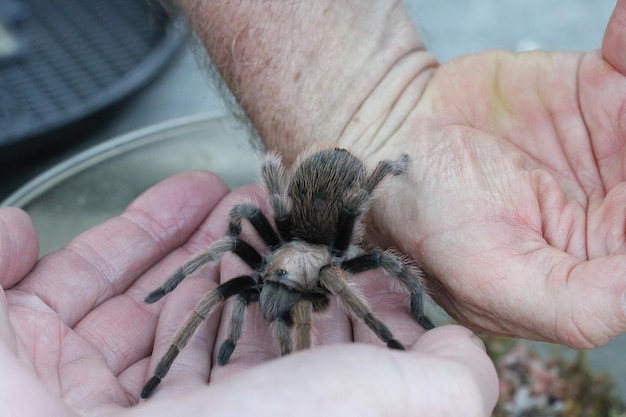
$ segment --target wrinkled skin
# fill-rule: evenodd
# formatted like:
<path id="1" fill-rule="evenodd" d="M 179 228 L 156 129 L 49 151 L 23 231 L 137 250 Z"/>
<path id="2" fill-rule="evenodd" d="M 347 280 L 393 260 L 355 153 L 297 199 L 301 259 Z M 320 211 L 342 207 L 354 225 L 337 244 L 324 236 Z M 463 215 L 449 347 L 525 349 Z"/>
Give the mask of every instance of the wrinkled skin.
<path id="1" fill-rule="evenodd" d="M 585 348 L 603 344 L 626 329 L 624 305 L 626 259 L 624 241 L 626 210 L 626 184 L 623 147 L 626 136 L 626 78 L 598 52 L 575 54 L 535 52 L 516 55 L 501 51 L 466 57 L 440 67 L 430 81 L 405 130 L 389 141 L 389 146 L 414 150 L 416 195 L 394 201 L 392 215 L 413 214 L 414 226 L 388 230 L 406 251 L 423 260 L 440 279 L 435 287 L 441 304 L 463 323 L 488 331 L 552 341 Z M 405 135 L 416 131 L 417 140 L 407 141 Z"/>
<path id="2" fill-rule="evenodd" d="M 283 74 L 243 65 L 226 78 L 270 148 L 281 150 L 287 159 L 316 139 L 334 140 L 373 162 L 406 151 L 414 162 L 401 183 L 393 182 L 374 208 L 372 239 L 396 245 L 426 265 L 439 279 L 433 283 L 437 299 L 460 321 L 472 327 L 586 347 L 600 345 L 626 329 L 624 233 L 624 134 L 626 1 L 619 0 L 600 51 L 583 54 L 489 52 L 465 57 L 438 67 L 411 32 L 399 37 L 409 59 L 398 62 L 386 55 L 364 68 L 349 55 L 361 78 L 331 86 L 304 80 L 273 95 L 271 85 L 288 79 Z M 162 302 L 146 307 L 141 299 L 178 265 L 225 231 L 227 210 L 237 201 L 254 199 L 257 191 L 247 188 L 229 196 L 223 184 L 211 176 L 196 173 L 174 178 L 146 193 L 122 215 L 82 235 L 60 251 L 36 262 L 36 236 L 28 217 L 13 209 L 0 209 L 0 282 L 4 291 L 0 319 L 1 402 L 16 415 L 195 415 L 219 413 L 276 415 L 285 403 L 263 401 L 274 394 L 294 402 L 289 415 L 314 415 L 337 410 L 336 384 L 341 383 L 342 415 L 363 415 L 359 405 L 390 415 L 476 415 L 489 415 L 498 389 L 492 365 L 466 328 L 447 326 L 422 334 L 410 318 L 405 300 L 385 290 L 378 279 L 364 281 L 364 290 L 374 307 L 406 346 L 413 346 L 409 353 L 356 345 L 332 345 L 248 369 L 277 354 L 264 322 L 254 315 L 229 367 L 213 368 L 210 360 L 226 329 L 220 317 L 211 318 L 185 350 L 151 402 L 134 408 L 141 385 L 199 295 L 242 266 L 227 262 L 207 270 L 202 278 L 190 279 Z M 320 342 L 372 341 L 370 333 L 335 309 L 319 326 Z M 266 50 L 249 48 L 247 63 L 255 63 L 253 53 Z M 240 47 L 248 40 L 242 36 L 237 46 L 226 36 L 224 44 Z M 298 142 L 299 132 L 310 132 L 311 137 Z M 318 71 L 319 78 L 328 79 L 328 72 Z M 221 19 L 234 27 L 236 19 Z"/>
<path id="3" fill-rule="evenodd" d="M 391 292 L 387 277 L 371 274 L 363 280 L 364 293 L 371 296 L 373 309 L 396 331 L 398 338 L 410 348 L 408 352 L 393 352 L 381 346 L 369 329 L 358 320 L 353 324 L 335 303 L 327 316 L 316 321 L 317 343 L 329 345 L 264 363 L 279 356 L 279 349 L 256 305 L 249 313 L 242 338 L 228 366 L 214 366 L 218 348 L 228 334 L 228 321 L 218 313 L 210 317 L 180 355 L 152 398 L 138 406 L 140 390 L 186 315 L 202 295 L 221 281 L 246 271 L 242 263 L 230 258 L 184 281 L 173 293 L 151 306 L 142 299 L 186 259 L 226 233 L 229 209 L 238 202 L 253 201 L 263 206 L 258 187 L 245 187 L 229 194 L 225 184 L 211 173 L 191 172 L 168 179 L 139 197 L 124 213 L 80 235 L 62 249 L 37 261 L 37 240 L 31 221 L 20 209 L 0 208 L 0 281 L 4 290 L 0 293 L 0 400 L 10 416 L 200 416 L 204 415 L 315 416 L 325 413 L 346 416 L 362 416 L 364 412 L 402 416 L 424 411 L 432 415 L 459 414 L 485 417 L 493 409 L 497 395 L 496 373 L 480 342 L 468 330 L 458 326 L 445 326 L 425 334 L 410 314 L 407 297 Z M 458 381 L 458 386 L 448 384 L 450 380 Z M 340 343 L 350 341 L 365 342 L 358 344 Z"/>
<path id="4" fill-rule="evenodd" d="M 276 2 L 183 2 L 218 68 L 268 145 L 290 159 L 311 143 L 327 140 L 347 148 L 371 165 L 404 152 L 412 159 L 407 175 L 390 183 L 373 208 L 370 238 L 378 244 L 395 246 L 423 264 L 436 278 L 430 282 L 436 300 L 461 323 L 471 328 L 589 348 L 603 344 L 626 330 L 626 258 L 625 254 L 626 182 L 624 143 L 626 136 L 626 1 L 619 0 L 606 30 L 601 50 L 584 53 L 491 51 L 467 56 L 439 65 L 425 48 L 400 2 L 369 2 L 366 8 L 351 2 L 320 1 L 297 7 L 282 7 Z M 270 24 L 281 17 L 292 24 L 288 26 Z M 217 13 L 228 14 L 227 24 L 213 17 Z"/>

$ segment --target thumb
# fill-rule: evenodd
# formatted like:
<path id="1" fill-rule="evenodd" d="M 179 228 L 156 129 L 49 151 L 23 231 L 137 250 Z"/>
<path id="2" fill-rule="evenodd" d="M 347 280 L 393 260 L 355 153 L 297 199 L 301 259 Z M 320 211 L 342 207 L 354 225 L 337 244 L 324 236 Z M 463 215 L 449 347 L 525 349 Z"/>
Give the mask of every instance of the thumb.
<path id="1" fill-rule="evenodd" d="M 471 417 L 491 416 L 498 394 L 497 376 L 493 365 L 470 331 L 458 326 L 445 326 L 427 332 L 409 352 L 393 351 L 370 345 L 337 345 L 321 347 L 287 356 L 196 390 L 176 400 L 155 398 L 142 406 L 130 411 L 133 416 L 140 412 L 150 416 L 167 415 L 239 415 L 272 416 L 287 415 L 297 417 L 328 415 L 347 417 L 378 416 L 437 416 L 460 415 Z"/>
<path id="2" fill-rule="evenodd" d="M 612 14 L 605 32 L 602 45 L 602 54 L 604 58 L 622 74 L 626 76 L 626 0 L 618 0 L 615 8 Z"/>
<path id="3" fill-rule="evenodd" d="M 430 357 L 456 364 L 462 367 L 462 373 L 471 380 L 465 383 L 458 379 L 449 379 L 447 385 L 451 387 L 450 398 L 464 398 L 456 404 L 457 408 L 449 415 L 481 415 L 490 416 L 497 402 L 499 393 L 499 382 L 495 367 L 491 359 L 487 356 L 485 347 L 482 341 L 467 328 L 456 325 L 446 325 L 431 330 L 425 333 L 412 348 L 412 352 L 423 355 L 426 361 L 432 360 Z M 483 407 L 473 413 L 468 414 L 464 412 L 466 406 L 473 404 Z M 452 375 L 441 377 L 445 382 L 445 378 L 456 377 Z M 475 388 L 477 392 L 469 393 L 470 388 Z M 469 392 L 454 392 L 465 390 Z M 427 413 L 423 415 L 437 415 Z M 455 380 L 453 384 L 448 383 Z"/>
<path id="4" fill-rule="evenodd" d="M 24 211 L 13 207 L 0 207 L 0 342 L 14 353 L 16 349 L 16 341 L 12 326 L 9 320 L 8 307 L 5 291 L 9 289 L 22 279 L 33 267 L 37 261 L 38 251 L 38 242 L 36 232 L 31 219 Z"/>
<path id="5" fill-rule="evenodd" d="M 31 219 L 24 211 L 13 207 L 2 207 L 0 210 L 0 286 L 6 290 L 10 288 L 30 271 L 36 262 L 39 252 L 37 235 Z"/>

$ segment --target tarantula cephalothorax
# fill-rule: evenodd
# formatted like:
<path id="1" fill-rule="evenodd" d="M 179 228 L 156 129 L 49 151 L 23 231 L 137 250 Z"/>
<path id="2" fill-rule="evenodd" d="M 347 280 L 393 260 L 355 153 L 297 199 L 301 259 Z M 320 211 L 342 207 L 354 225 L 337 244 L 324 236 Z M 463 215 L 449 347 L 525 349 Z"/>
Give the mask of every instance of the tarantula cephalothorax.
<path id="1" fill-rule="evenodd" d="M 229 335 L 218 352 L 218 364 L 223 365 L 230 359 L 241 333 L 245 309 L 252 302 L 258 302 L 264 318 L 272 323 L 274 333 L 284 354 L 294 349 L 308 348 L 311 344 L 311 313 L 324 310 L 329 302 L 329 295 L 337 296 L 349 314 L 363 321 L 389 348 L 404 349 L 387 327 L 374 316 L 367 303 L 346 284 L 349 275 L 381 267 L 397 278 L 410 294 L 412 314 L 425 329 L 434 327 L 424 312 L 422 279 L 419 271 L 391 252 L 378 250 L 366 252 L 357 246 L 360 240 L 359 224 L 370 203 L 372 192 L 385 177 L 405 173 L 409 158 L 405 153 L 396 160 L 382 160 L 369 175 L 363 162 L 345 150 L 336 148 L 320 151 L 299 160 L 290 172 L 286 172 L 277 158 L 269 158 L 262 168 L 262 178 L 268 192 L 276 231 L 260 209 L 250 204 L 237 205 L 230 211 L 228 237 L 212 244 L 207 251 L 185 263 L 160 287 L 146 297 L 146 303 L 153 303 L 174 289 L 187 276 L 228 252 L 238 255 L 253 271 L 249 274 L 233 278 L 207 293 L 198 303 L 176 335 L 172 343 L 141 392 L 143 398 L 148 397 L 166 374 L 179 352 L 187 343 L 198 326 L 229 297 L 237 296 L 231 314 Z M 242 220 L 247 220 L 268 248 L 268 255 L 264 257 L 240 237 Z"/>

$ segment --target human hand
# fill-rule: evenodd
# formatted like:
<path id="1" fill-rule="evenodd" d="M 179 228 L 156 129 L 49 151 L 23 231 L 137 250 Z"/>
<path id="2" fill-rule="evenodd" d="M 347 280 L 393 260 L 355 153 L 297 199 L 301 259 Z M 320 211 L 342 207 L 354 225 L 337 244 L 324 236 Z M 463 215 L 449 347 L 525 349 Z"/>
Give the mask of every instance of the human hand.
<path id="1" fill-rule="evenodd" d="M 10 415 L 26 416 L 111 415 L 151 416 L 233 414 L 278 415 L 316 415 L 332 411 L 333 415 L 361 415 L 365 412 L 389 415 L 449 415 L 488 416 L 497 397 L 497 383 L 494 367 L 470 331 L 458 326 L 446 326 L 424 333 L 410 315 L 407 298 L 391 292 L 386 284 L 370 273 L 363 277 L 364 292 L 381 319 L 387 323 L 406 346 L 413 346 L 405 353 L 375 346 L 336 343 L 353 341 L 377 343 L 370 331 L 360 322 L 353 323 L 334 303 L 329 314 L 316 320 L 318 343 L 330 345 L 260 364 L 278 355 L 278 348 L 260 315 L 249 312 L 245 330 L 231 361 L 224 367 L 214 367 L 216 347 L 226 338 L 227 327 L 219 313 L 210 317 L 179 356 L 152 399 L 137 406 L 140 390 L 186 315 L 201 295 L 243 266 L 225 257 L 219 267 L 209 267 L 189 278 L 160 302 L 149 306 L 142 301 L 172 270 L 226 231 L 228 209 L 239 200 L 261 202 L 257 187 L 246 187 L 231 194 L 215 175 L 193 172 L 168 179 L 140 196 L 124 213 L 80 235 L 62 249 L 37 261 L 37 237 L 30 219 L 18 209 L 0 208 L 0 282 L 2 286 L 0 318 L 0 400 Z"/>
<path id="2" fill-rule="evenodd" d="M 495 51 L 466 56 L 440 66 L 423 45 L 401 2 L 371 0 L 367 5 L 322 0 L 293 7 L 275 2 L 235 1 L 198 2 L 179 0 L 225 79 L 268 147 L 292 160 L 302 149 L 319 140 L 332 140 L 374 165 L 377 161 L 407 152 L 412 160 L 408 174 L 390 183 L 373 207 L 371 238 L 379 244 L 395 246 L 419 261 L 432 273 L 431 287 L 435 299 L 462 324 L 490 332 L 556 342 L 584 348 L 601 345 L 626 330 L 626 246 L 626 168 L 623 151 L 626 138 L 626 0 L 618 1 L 605 35 L 602 50 L 586 53 L 533 52 L 518 54 Z"/>
<path id="3" fill-rule="evenodd" d="M 623 150 L 626 138 L 626 20 L 626 1 L 619 1 L 607 30 L 602 50 L 585 53 L 532 52 L 519 54 L 496 51 L 467 56 L 445 64 L 434 71 L 418 103 L 398 132 L 381 147 L 386 153 L 407 152 L 413 156 L 411 184 L 397 185 L 415 190 L 411 195 L 397 191 L 393 204 L 381 204 L 378 230 L 403 250 L 422 260 L 439 279 L 434 286 L 438 302 L 462 323 L 481 330 L 557 342 L 583 349 L 600 345 L 626 330 L 626 163 Z"/>

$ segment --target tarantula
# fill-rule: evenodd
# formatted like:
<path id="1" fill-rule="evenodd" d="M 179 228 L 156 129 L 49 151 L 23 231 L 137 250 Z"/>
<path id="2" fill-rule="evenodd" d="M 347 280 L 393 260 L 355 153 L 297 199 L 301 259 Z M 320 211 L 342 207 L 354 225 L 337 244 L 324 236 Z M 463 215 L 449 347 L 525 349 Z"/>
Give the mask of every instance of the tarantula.
<path id="1" fill-rule="evenodd" d="M 346 150 L 337 148 L 319 151 L 298 161 L 293 169 L 287 172 L 277 158 L 268 158 L 262 169 L 262 179 L 267 189 L 276 229 L 258 207 L 248 204 L 237 205 L 230 211 L 227 237 L 212 244 L 207 251 L 186 262 L 160 287 L 146 297 L 144 302 L 153 303 L 172 291 L 183 279 L 208 263 L 218 260 L 229 251 L 241 258 L 253 270 L 250 274 L 232 278 L 206 294 L 188 317 L 141 392 L 142 399 L 150 396 L 200 324 L 229 297 L 237 296 L 231 315 L 229 335 L 219 350 L 217 363 L 224 366 L 230 358 L 241 334 L 245 310 L 251 302 L 258 302 L 264 318 L 270 321 L 283 354 L 310 347 L 312 313 L 322 311 L 329 305 L 329 295 L 337 296 L 349 314 L 363 321 L 389 348 L 404 349 L 386 325 L 374 316 L 367 303 L 347 285 L 348 276 L 376 268 L 382 268 L 397 278 L 410 294 L 411 311 L 421 326 L 429 330 L 434 326 L 424 312 L 421 272 L 390 251 L 377 250 L 366 252 L 358 246 L 361 240 L 360 223 L 370 204 L 373 191 L 387 175 L 398 176 L 406 171 L 409 159 L 405 153 L 396 160 L 382 160 L 369 175 L 363 162 Z M 240 237 L 243 220 L 247 220 L 268 248 L 268 256 L 263 256 Z"/>

